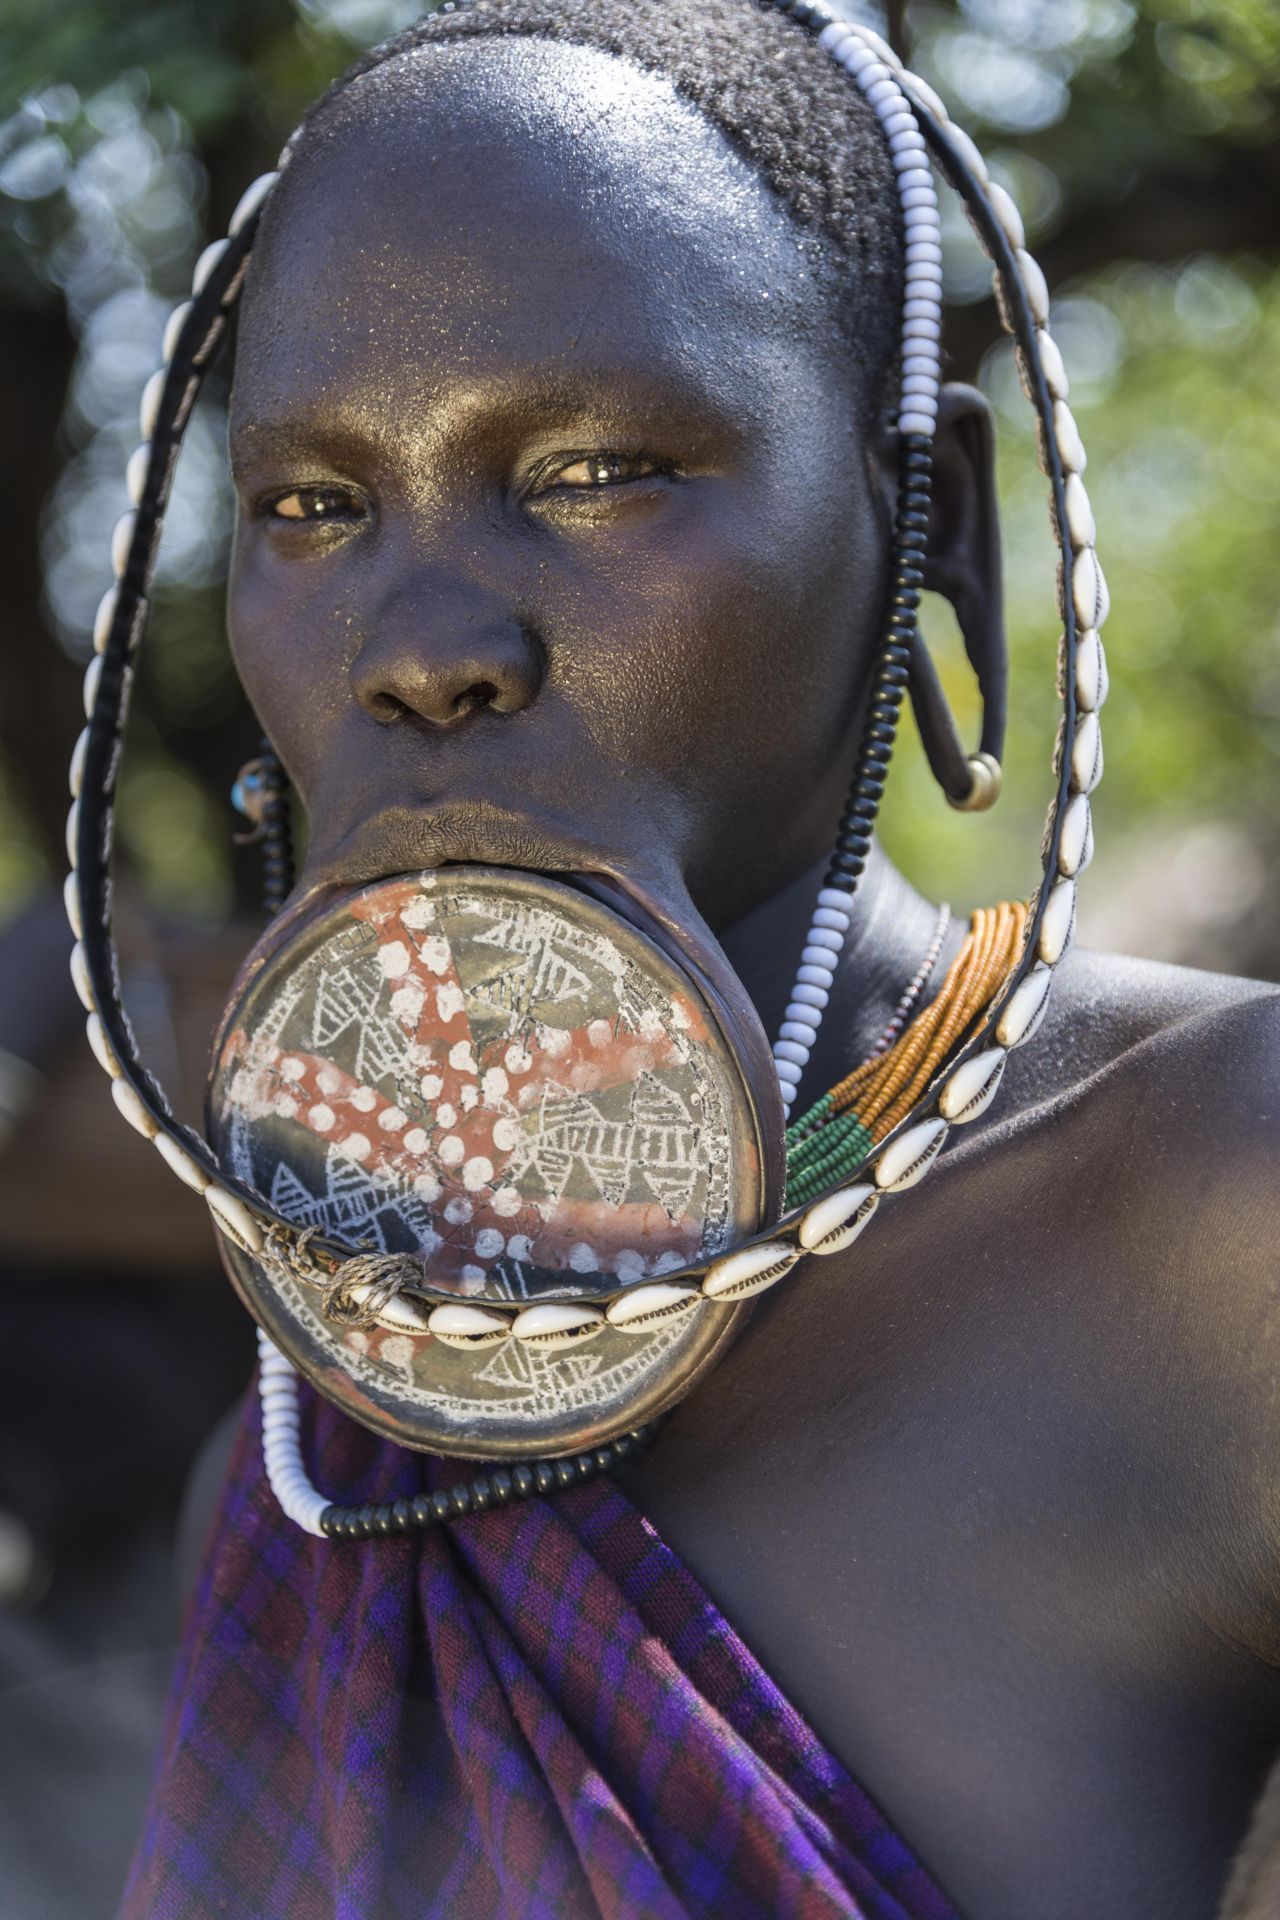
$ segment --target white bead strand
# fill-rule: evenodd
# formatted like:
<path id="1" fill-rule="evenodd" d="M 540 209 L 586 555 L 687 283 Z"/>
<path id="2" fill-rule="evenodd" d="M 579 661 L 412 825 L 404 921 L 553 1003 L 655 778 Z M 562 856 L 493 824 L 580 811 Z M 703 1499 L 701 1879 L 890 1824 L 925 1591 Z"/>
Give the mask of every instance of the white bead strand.
<path id="1" fill-rule="evenodd" d="M 312 1485 L 303 1464 L 300 1445 L 296 1371 L 265 1333 L 258 1331 L 260 1367 L 259 1390 L 263 1413 L 263 1458 L 268 1481 L 285 1516 L 313 1536 L 324 1538 L 321 1516 L 332 1503 Z"/>
<path id="2" fill-rule="evenodd" d="M 902 367 L 897 426 L 901 435 L 933 435 L 936 425 L 941 378 L 940 363 L 942 280 L 941 228 L 933 176 L 923 137 L 882 42 L 866 29 L 835 21 L 817 36 L 817 46 L 845 68 L 873 110 L 887 143 L 903 214 L 906 245 L 902 340 Z M 835 889 L 823 889 L 807 935 L 789 1005 L 773 1052 L 786 1116 L 790 1114 L 832 987 L 849 920 L 849 896 Z"/>

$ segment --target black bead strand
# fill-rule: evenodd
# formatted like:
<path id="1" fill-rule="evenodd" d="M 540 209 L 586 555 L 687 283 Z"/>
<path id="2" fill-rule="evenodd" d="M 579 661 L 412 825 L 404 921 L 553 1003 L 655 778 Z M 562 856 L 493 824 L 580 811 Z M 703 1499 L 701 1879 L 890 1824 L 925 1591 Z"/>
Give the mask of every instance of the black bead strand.
<path id="1" fill-rule="evenodd" d="M 645 1448 L 657 1435 L 664 1421 L 659 1417 L 608 1444 L 558 1459 L 523 1462 L 512 1468 L 493 1468 L 453 1487 L 386 1502 L 368 1503 L 356 1508 L 332 1504 L 321 1514 L 320 1527 L 325 1537 L 332 1540 L 366 1540 L 373 1537 L 420 1530 L 521 1499 L 557 1492 L 598 1477 Z"/>
<path id="2" fill-rule="evenodd" d="M 269 742 L 263 741 L 262 769 L 266 788 L 263 806 L 263 906 L 268 917 L 273 918 L 281 909 L 293 885 L 293 865 L 289 793 L 287 777 Z"/>
<path id="3" fill-rule="evenodd" d="M 824 886 L 852 895 L 866 866 L 908 682 L 924 576 L 921 562 L 926 551 L 931 497 L 932 443 L 926 435 L 907 435 L 901 442 L 898 498 L 888 615 L 872 682 L 871 701 L 845 809 L 840 821 Z"/>

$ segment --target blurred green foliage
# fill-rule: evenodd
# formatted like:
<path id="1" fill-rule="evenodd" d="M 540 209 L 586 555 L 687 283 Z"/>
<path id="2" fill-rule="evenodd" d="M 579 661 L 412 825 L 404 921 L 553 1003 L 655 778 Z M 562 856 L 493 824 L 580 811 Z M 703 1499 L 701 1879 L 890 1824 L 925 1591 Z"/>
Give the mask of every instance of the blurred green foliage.
<path id="1" fill-rule="evenodd" d="M 914 0 L 886 9 L 918 68 L 942 90 L 1019 200 L 1051 282 L 1113 598 L 1107 778 L 1097 805 L 1101 840 L 1084 929 L 1175 956 L 1280 975 L 1280 914 L 1264 881 L 1280 849 L 1280 669 L 1275 598 L 1280 527 L 1280 9 L 1267 0 Z M 0 344 L 12 334 L 6 365 L 48 354 L 46 409 L 7 423 L 20 439 L 43 435 L 55 452 L 37 497 L 15 501 L 11 537 L 43 545 L 45 588 L 19 586 L 14 644 L 82 662 L 133 429 L 129 422 L 168 303 L 180 296 L 194 255 L 320 90 L 361 47 L 400 27 L 418 10 L 398 0 L 65 0 L 61 6 L 4 0 L 0 24 Z M 1000 416 L 1013 690 L 1006 798 L 989 817 L 958 816 L 945 808 L 910 737 L 893 772 L 885 841 L 923 888 L 960 906 L 1029 888 L 1048 789 L 1057 631 L 1045 489 L 1009 355 L 999 340 L 985 270 L 955 209 L 947 215 L 953 370 L 986 386 Z M 187 450 L 188 526 L 172 528 L 122 816 L 124 849 L 154 902 L 172 912 L 218 918 L 233 899 L 225 789 L 252 732 L 225 655 L 218 582 L 226 539 L 216 394 L 205 448 Z M 61 832 L 37 727 L 20 712 L 0 729 L 0 906 L 55 869 Z M 932 607 L 926 624 L 955 705 L 976 737 L 974 690 L 944 608 Z M 41 656 L 28 650 L 12 687 L 23 697 Z"/>
<path id="2" fill-rule="evenodd" d="M 1256 849 L 1259 877 L 1274 854 L 1275 823 L 1280 819 L 1280 409 L 1280 274 L 1269 263 L 1199 256 L 1176 269 L 1119 263 L 1076 284 L 1060 304 L 1058 332 L 1074 372 L 1072 401 L 1091 459 L 1086 475 L 1114 605 L 1105 632 L 1113 688 L 1106 716 L 1107 774 L 1096 804 L 1101 853 L 1084 900 L 1130 864 L 1127 844 L 1153 835 L 1161 845 L 1212 819 Z M 1002 344 L 988 355 L 981 376 L 999 412 L 1012 686 L 1006 797 L 988 817 L 957 816 L 942 805 L 914 742 L 896 764 L 885 840 L 921 885 L 967 905 L 996 892 L 1022 892 L 1035 880 L 1033 819 L 1048 805 L 1053 673 L 1058 635 L 1045 492 L 1011 355 Z M 952 634 L 943 673 L 958 712 L 975 711 L 969 676 Z M 925 631 L 947 632 L 946 610 L 934 606 Z"/>

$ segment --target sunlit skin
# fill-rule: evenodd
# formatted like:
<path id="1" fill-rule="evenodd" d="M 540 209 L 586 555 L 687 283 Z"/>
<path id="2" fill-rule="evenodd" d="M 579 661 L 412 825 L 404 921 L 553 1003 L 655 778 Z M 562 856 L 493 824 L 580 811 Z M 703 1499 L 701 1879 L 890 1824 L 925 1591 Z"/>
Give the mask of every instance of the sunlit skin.
<path id="1" fill-rule="evenodd" d="M 661 83 L 601 55 L 527 41 L 438 49 L 360 83 L 271 204 L 242 309 L 231 448 L 241 508 L 229 612 L 239 669 L 306 803 L 312 838 L 302 891 L 452 859 L 604 871 L 690 929 L 713 928 L 769 1028 L 775 1025 L 846 783 L 883 592 L 893 465 L 864 369 L 841 339 L 798 231 L 725 141 Z M 1258 986 L 1077 953 L 1065 964 L 1050 1023 L 1009 1069 L 996 1118 L 960 1138 L 922 1189 L 882 1208 L 873 1236 L 768 1296 L 735 1349 L 681 1410 L 627 1485 L 797 1706 L 882 1805 L 963 1910 L 985 1920 L 1208 1920 L 1280 1727 L 1275 1290 L 1275 997 Z M 977 397 L 959 392 L 946 406 L 931 576 L 981 647 L 1001 644 L 989 427 Z M 815 1096 L 867 1048 L 927 944 L 933 912 L 881 861 L 861 892 L 850 946 L 804 1095 Z"/>

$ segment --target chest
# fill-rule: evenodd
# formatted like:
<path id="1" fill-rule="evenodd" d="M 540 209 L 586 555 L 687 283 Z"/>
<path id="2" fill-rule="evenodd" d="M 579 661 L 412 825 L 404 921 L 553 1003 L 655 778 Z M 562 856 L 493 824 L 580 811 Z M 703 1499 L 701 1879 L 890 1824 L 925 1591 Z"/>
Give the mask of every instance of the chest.
<path id="1" fill-rule="evenodd" d="M 1199 1405 L 1199 1356 L 1181 1350 L 1167 1301 L 1112 1220 L 1072 1234 L 1050 1207 L 1001 1219 L 982 1183 L 941 1180 L 896 1226 L 836 1259 L 799 1268 L 629 1476 L 627 1489 L 716 1600 L 758 1659 L 972 1920 L 1119 1920 L 1154 1911 L 1172 1920 L 1209 1920 L 1275 1739 L 1280 1686 L 1225 1630 L 1230 1607 L 1211 1481 L 1218 1437 Z"/>

